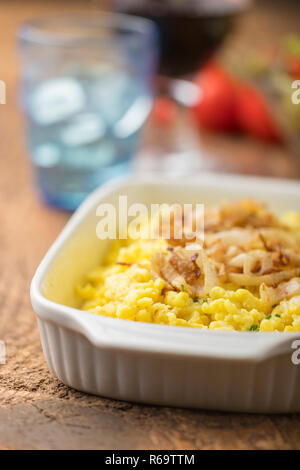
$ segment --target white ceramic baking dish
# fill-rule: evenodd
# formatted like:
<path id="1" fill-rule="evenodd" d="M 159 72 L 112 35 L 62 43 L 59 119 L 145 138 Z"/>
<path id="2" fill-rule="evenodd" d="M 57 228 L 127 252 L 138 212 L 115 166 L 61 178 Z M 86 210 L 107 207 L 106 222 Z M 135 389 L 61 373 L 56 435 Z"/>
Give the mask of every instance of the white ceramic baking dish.
<path id="1" fill-rule="evenodd" d="M 74 294 L 74 287 L 87 271 L 101 262 L 101 258 L 108 248 L 107 242 L 99 240 L 96 235 L 96 225 L 100 218 L 96 216 L 96 209 L 100 202 L 117 203 L 118 195 L 128 195 L 128 202 L 151 203 L 217 203 L 221 200 L 251 197 L 267 202 L 275 211 L 280 212 L 291 209 L 299 210 L 300 187 L 298 182 L 233 176 L 204 175 L 188 182 L 169 182 L 148 178 L 136 178 L 131 180 L 112 182 L 95 191 L 82 205 L 70 220 L 41 263 L 32 281 L 31 292 L 32 305 L 37 315 L 43 349 L 47 363 L 54 374 L 64 383 L 79 390 L 116 399 L 155 404 L 233 411 L 262 412 L 291 412 L 300 411 L 300 367 L 292 363 L 292 342 L 300 338 L 300 334 L 288 333 L 219 332 L 142 323 L 96 316 L 79 310 Z"/>

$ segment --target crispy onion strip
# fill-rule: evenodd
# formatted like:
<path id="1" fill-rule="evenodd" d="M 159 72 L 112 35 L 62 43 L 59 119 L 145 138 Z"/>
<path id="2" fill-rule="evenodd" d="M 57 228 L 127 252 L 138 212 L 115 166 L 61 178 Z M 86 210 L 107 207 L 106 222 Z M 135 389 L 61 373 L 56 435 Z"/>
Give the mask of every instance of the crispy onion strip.
<path id="1" fill-rule="evenodd" d="M 271 286 L 287 280 L 300 274 L 300 268 L 296 268 L 288 270 L 277 272 L 270 274 L 260 275 L 250 274 L 250 275 L 238 273 L 229 273 L 228 276 L 229 280 L 239 286 L 250 287 L 259 286 L 264 283 L 268 286 Z"/>
<path id="2" fill-rule="evenodd" d="M 260 287 L 260 297 L 263 301 L 273 305 L 279 302 L 284 299 L 300 294 L 300 278 L 292 278 L 287 282 L 283 282 L 277 288 L 269 287 L 263 283 Z"/>

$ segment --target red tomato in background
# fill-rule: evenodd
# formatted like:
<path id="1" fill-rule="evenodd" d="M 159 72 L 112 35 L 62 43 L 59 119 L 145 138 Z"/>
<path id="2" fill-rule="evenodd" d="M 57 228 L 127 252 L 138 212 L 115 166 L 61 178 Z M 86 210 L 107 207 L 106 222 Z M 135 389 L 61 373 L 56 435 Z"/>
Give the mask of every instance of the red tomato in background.
<path id="1" fill-rule="evenodd" d="M 287 61 L 287 68 L 288 72 L 292 77 L 296 79 L 300 79 L 300 59 L 298 58 L 292 58 Z"/>
<path id="2" fill-rule="evenodd" d="M 199 125 L 210 130 L 228 132 L 239 130 L 260 139 L 278 143 L 282 141 L 279 129 L 268 107 L 268 105 L 262 93 L 250 84 L 246 82 L 239 82 L 232 77 L 229 73 L 220 66 L 211 61 L 204 69 L 200 71 L 196 77 L 196 82 L 201 90 L 202 97 L 197 105 L 193 109 L 195 117 Z"/>
<path id="3" fill-rule="evenodd" d="M 199 73 L 196 77 L 195 82 L 200 88 L 201 92 L 201 98 L 198 104 L 193 108 L 194 114 L 199 125 L 210 130 L 223 131 L 231 131 L 236 129 L 235 108 L 235 101 L 236 95 L 234 82 L 229 73 L 220 66 L 210 61 Z"/>
<path id="4" fill-rule="evenodd" d="M 165 97 L 156 97 L 151 114 L 151 118 L 158 124 L 165 126 L 172 124 L 176 117 L 177 111 L 177 106 L 175 102 L 171 98 Z"/>
<path id="5" fill-rule="evenodd" d="M 268 107 L 268 105 L 261 92 L 248 83 L 239 83 L 236 87 L 236 118 L 239 128 L 243 131 L 257 138 L 278 143 L 282 141 L 279 129 Z"/>

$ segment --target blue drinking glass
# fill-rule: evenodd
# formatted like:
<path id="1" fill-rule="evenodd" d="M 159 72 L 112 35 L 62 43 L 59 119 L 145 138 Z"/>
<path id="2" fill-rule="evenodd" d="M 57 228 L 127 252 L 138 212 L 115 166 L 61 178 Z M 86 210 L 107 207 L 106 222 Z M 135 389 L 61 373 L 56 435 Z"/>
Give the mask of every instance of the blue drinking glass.
<path id="1" fill-rule="evenodd" d="M 69 210 L 74 210 L 91 191 L 111 178 L 122 175 L 130 170 L 130 162 L 137 149 L 141 130 L 151 110 L 153 95 L 153 79 L 157 63 L 157 36 L 155 27 L 151 21 L 124 15 L 95 12 L 77 14 L 55 15 L 33 20 L 23 25 L 18 32 L 18 41 L 21 63 L 21 105 L 26 115 L 28 143 L 39 189 L 43 197 L 48 203 Z"/>

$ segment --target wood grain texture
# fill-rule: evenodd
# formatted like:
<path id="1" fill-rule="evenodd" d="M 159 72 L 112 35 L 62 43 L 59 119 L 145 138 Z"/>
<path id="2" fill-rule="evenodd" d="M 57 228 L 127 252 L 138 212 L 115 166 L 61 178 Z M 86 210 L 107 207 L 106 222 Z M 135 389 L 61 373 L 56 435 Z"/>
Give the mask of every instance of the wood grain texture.
<path id="1" fill-rule="evenodd" d="M 29 17 L 54 11 L 87 7 L 95 8 L 95 2 L 39 2 L 30 0 L 26 2 L 16 1 L 0 3 L 0 17 L 1 79 L 7 83 L 7 105 L 0 105 L 0 271 L 0 338 L 7 344 L 7 364 L 0 367 L 0 449 L 59 449 L 63 448 L 136 449 L 146 448 L 151 449 L 279 449 L 300 448 L 300 415 L 274 416 L 232 414 L 143 406 L 89 396 L 66 387 L 50 374 L 42 354 L 35 317 L 30 304 L 29 293 L 30 280 L 40 260 L 68 219 L 69 215 L 45 206 L 39 199 L 34 188 L 23 137 L 23 122 L 17 106 L 17 74 L 14 44 L 15 29 L 20 22 Z M 215 166 L 221 171 L 226 170 L 291 177 L 299 177 L 299 165 L 283 150 L 277 149 L 240 139 L 234 140 L 223 137 L 207 136 L 206 143 L 210 149 L 217 149 L 221 156 Z M 246 44 L 260 25 L 265 33 L 282 28 L 277 15 L 267 17 L 267 11 L 262 8 L 248 18 L 237 33 Z M 291 29 L 295 15 L 286 13 L 284 28 Z"/>

